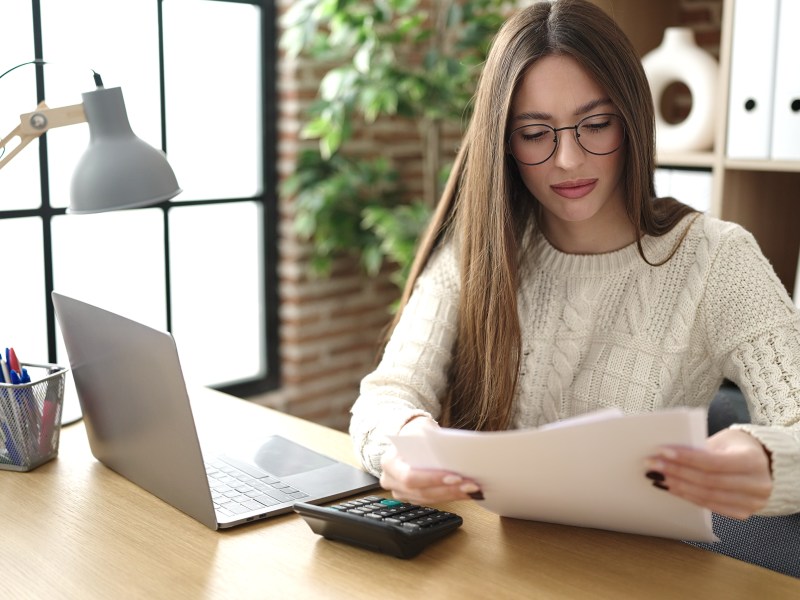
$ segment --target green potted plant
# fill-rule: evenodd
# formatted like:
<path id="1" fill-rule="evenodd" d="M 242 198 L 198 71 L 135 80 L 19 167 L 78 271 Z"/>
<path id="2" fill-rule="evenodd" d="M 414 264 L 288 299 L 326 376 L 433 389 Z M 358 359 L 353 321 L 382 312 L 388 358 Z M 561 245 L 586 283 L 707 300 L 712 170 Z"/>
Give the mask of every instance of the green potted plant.
<path id="1" fill-rule="evenodd" d="M 302 56 L 328 68 L 321 80 L 318 97 L 309 110 L 301 133 L 305 138 L 319 140 L 315 148 L 301 152 L 295 173 L 284 182 L 282 192 L 296 198 L 295 232 L 311 242 L 313 270 L 320 274 L 329 272 L 333 257 L 345 252 L 357 256 L 366 272 L 375 275 L 387 261 L 398 266 L 392 280 L 401 288 L 413 258 L 417 237 L 427 222 L 452 161 L 442 154 L 440 138 L 446 124 L 460 126 L 469 115 L 469 104 L 490 42 L 513 3 L 505 0 L 297 0 L 284 17 L 281 46 L 290 57 Z M 409 198 L 395 167 L 386 156 L 367 157 L 348 150 L 347 141 L 381 118 L 403 119 L 418 128 L 424 180 L 423 197 Z"/>

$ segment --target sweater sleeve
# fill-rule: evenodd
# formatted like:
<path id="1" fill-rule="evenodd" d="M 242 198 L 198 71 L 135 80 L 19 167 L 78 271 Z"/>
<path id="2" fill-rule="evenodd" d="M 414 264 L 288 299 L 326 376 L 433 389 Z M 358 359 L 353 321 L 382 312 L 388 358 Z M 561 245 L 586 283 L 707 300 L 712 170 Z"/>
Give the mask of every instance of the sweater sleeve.
<path id="1" fill-rule="evenodd" d="M 752 423 L 733 426 L 755 436 L 770 453 L 773 477 L 773 490 L 768 504 L 759 514 L 774 515 L 800 512 L 800 316 L 773 269 L 750 234 L 737 227 L 723 242 L 710 275 L 705 298 L 709 340 L 722 365 L 723 374 L 738 385 L 747 399 Z"/>
<path id="2" fill-rule="evenodd" d="M 456 333 L 459 287 L 459 275 L 453 244 L 447 243 L 435 252 L 415 284 L 414 289 L 376 369 L 362 380 L 359 395 L 351 410 L 350 433 L 354 448 L 364 467 L 375 476 L 380 476 L 380 459 L 389 443 L 387 436 L 397 434 L 404 424 L 416 416 L 427 416 L 437 420 L 440 414 L 440 399 L 446 389 L 452 351 Z"/>

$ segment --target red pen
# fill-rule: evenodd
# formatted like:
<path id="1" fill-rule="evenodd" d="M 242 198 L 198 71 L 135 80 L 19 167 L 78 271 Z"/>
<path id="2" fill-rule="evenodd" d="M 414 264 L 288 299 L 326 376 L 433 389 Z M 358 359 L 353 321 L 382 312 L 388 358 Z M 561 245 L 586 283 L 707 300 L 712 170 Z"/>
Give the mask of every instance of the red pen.
<path id="1" fill-rule="evenodd" d="M 13 348 L 7 348 L 7 361 L 11 369 L 17 372 L 17 374 L 21 376 L 22 372 L 18 359 Z"/>
<path id="2" fill-rule="evenodd" d="M 57 406 L 50 398 L 49 393 L 43 404 L 42 425 L 39 434 L 39 450 L 41 456 L 47 456 L 53 449 L 53 436 L 57 411 Z"/>

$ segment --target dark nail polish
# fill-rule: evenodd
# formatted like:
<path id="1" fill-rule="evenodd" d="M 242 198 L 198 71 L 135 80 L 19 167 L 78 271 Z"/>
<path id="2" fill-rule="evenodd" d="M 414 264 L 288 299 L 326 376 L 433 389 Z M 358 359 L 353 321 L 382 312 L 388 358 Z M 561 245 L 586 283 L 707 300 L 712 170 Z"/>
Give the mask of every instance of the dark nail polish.
<path id="1" fill-rule="evenodd" d="M 482 491 L 476 491 L 478 492 L 469 493 L 469 495 L 472 499 L 477 500 L 484 500 L 484 497 Z"/>
<path id="2" fill-rule="evenodd" d="M 661 472 L 655 471 L 649 471 L 646 473 L 646 477 L 652 480 L 662 482 L 660 481 L 664 481 L 665 477 Z"/>
<path id="3" fill-rule="evenodd" d="M 660 481 L 653 481 L 652 484 L 653 486 L 663 490 L 669 490 L 669 487 Z"/>

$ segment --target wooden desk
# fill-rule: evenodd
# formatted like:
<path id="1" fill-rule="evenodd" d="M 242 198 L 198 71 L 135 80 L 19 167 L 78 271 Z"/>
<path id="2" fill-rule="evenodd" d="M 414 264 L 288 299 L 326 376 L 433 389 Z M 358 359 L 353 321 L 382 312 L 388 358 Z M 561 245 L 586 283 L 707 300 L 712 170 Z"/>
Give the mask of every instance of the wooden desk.
<path id="1" fill-rule="evenodd" d="M 219 533 L 208 529 L 104 467 L 91 456 L 82 422 L 63 428 L 58 458 L 29 473 L 0 471 L 0 597 L 8 598 L 115 598 L 282 598 L 379 598 L 582 598 L 673 598 L 800 598 L 800 580 L 674 541 L 542 523 L 502 519 L 467 502 L 442 505 L 464 516 L 463 528 L 411 560 L 398 559 L 331 542 L 314 535 L 298 515 L 284 515 Z M 208 390 L 203 390 L 194 400 L 196 418 L 201 435 L 213 425 L 245 424 L 254 429 L 277 431 L 337 458 L 354 463 L 347 435 Z"/>

